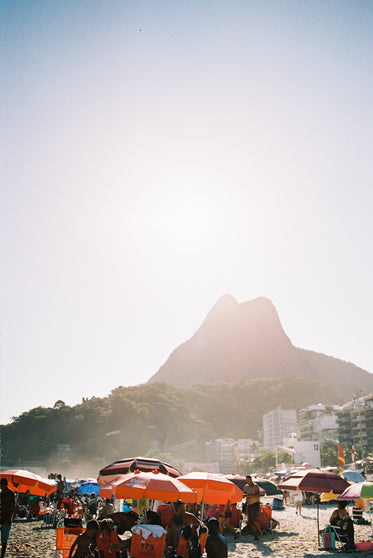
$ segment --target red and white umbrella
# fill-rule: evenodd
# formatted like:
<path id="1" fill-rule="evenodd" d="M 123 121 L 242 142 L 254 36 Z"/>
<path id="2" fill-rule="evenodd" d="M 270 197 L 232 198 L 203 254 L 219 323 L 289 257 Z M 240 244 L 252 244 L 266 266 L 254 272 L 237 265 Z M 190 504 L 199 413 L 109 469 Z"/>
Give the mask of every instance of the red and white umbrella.
<path id="1" fill-rule="evenodd" d="M 195 503 L 199 500 L 197 492 L 175 478 L 162 474 L 157 471 L 149 472 L 143 472 L 137 471 L 120 477 L 110 483 L 100 488 L 99 494 L 104 497 L 110 497 L 114 495 L 116 499 L 123 498 L 125 499 L 130 498 L 141 499 L 144 495 L 147 499 L 173 502 L 179 499 L 187 503 Z"/>
<path id="2" fill-rule="evenodd" d="M 105 467 L 99 471 L 98 484 L 104 485 L 122 475 L 137 471 L 146 472 L 151 472 L 155 470 L 175 478 L 180 476 L 181 472 L 171 465 L 155 458 L 135 457 L 133 458 L 129 458 L 121 459 Z"/>

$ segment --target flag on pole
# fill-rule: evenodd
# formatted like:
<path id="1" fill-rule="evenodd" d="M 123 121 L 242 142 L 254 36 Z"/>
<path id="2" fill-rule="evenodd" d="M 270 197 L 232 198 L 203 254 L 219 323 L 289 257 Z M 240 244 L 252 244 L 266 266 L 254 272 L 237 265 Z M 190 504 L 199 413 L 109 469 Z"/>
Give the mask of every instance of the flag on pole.
<path id="1" fill-rule="evenodd" d="M 352 461 L 356 467 L 356 456 L 354 448 L 354 443 L 352 437 L 351 440 L 351 451 Z"/>
<path id="2" fill-rule="evenodd" d="M 341 442 L 339 442 L 338 451 L 338 459 L 340 472 L 342 472 L 345 462 L 344 454 Z"/>

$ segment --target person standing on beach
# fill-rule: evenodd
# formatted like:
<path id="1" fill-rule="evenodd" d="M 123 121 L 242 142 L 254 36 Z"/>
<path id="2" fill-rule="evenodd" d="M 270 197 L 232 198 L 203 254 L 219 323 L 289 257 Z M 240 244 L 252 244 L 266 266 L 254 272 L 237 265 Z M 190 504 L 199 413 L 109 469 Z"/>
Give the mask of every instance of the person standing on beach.
<path id="1" fill-rule="evenodd" d="M 8 488 L 8 483 L 7 479 L 3 477 L 1 480 L 1 492 L 0 497 L 1 501 L 0 506 L 1 539 L 2 548 L 1 549 L 1 558 L 4 558 L 6 552 L 8 539 L 10 532 L 12 519 L 15 509 L 15 499 L 14 492 Z"/>
<path id="2" fill-rule="evenodd" d="M 294 499 L 296 506 L 296 514 L 302 515 L 302 511 L 303 495 L 302 491 L 298 488 L 295 494 Z"/>
<path id="3" fill-rule="evenodd" d="M 57 509 L 61 509 L 60 508 L 64 495 L 65 487 L 65 484 L 60 473 L 59 475 L 58 473 L 57 478 L 56 495 Z"/>
<path id="4" fill-rule="evenodd" d="M 246 475 L 246 484 L 244 487 L 244 495 L 246 498 L 247 505 L 246 509 L 247 517 L 247 522 L 253 531 L 255 540 L 259 540 L 262 534 L 259 521 L 260 504 L 260 500 L 259 487 L 252 481 L 252 477 L 250 475 Z"/>

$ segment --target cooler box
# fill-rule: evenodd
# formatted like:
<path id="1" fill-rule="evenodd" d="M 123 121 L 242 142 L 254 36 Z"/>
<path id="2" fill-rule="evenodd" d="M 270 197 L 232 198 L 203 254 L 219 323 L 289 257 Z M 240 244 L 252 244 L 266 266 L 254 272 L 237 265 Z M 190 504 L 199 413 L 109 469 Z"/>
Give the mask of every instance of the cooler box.
<path id="1" fill-rule="evenodd" d="M 282 510 L 283 508 L 283 500 L 280 498 L 273 498 L 273 502 L 272 507 L 273 510 Z"/>
<path id="2" fill-rule="evenodd" d="M 132 528 L 132 534 L 130 553 L 131 558 L 162 558 L 164 553 L 165 545 L 165 531 L 161 526 L 149 525 L 137 525 Z"/>

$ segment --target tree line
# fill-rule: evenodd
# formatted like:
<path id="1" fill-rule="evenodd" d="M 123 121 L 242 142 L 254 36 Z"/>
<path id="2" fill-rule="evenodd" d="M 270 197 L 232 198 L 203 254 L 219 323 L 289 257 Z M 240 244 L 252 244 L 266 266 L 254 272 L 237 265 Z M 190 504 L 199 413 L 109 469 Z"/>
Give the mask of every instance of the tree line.
<path id="1" fill-rule="evenodd" d="M 285 409 L 299 409 L 314 403 L 339 404 L 343 401 L 322 384 L 302 378 L 281 378 L 277 379 L 258 379 L 245 382 L 196 385 L 182 389 L 162 383 L 143 384 L 136 386 L 115 388 L 108 397 L 83 399 L 80 404 L 73 406 L 66 405 L 63 401 L 57 401 L 53 407 L 36 407 L 13 418 L 10 424 L 1 426 L 1 463 L 14 467 L 19 461 L 38 461 L 50 466 L 59 461 L 74 463 L 83 459 L 90 462 L 96 469 L 122 457 L 160 453 L 164 455 L 177 451 L 177 457 L 187 460 L 204 459 L 205 442 L 218 438 L 247 438 L 258 439 L 258 432 L 262 425 L 262 415 L 279 406 Z"/>

